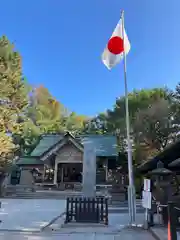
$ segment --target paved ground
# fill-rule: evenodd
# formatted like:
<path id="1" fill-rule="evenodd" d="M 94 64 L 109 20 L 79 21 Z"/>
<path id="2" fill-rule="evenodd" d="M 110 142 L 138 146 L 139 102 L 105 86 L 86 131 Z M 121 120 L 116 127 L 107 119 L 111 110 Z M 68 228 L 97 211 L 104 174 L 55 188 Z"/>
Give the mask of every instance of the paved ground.
<path id="1" fill-rule="evenodd" d="M 2 207 L 0 210 L 0 219 L 2 222 L 0 225 L 0 230 L 4 230 L 35 231 L 39 231 L 42 227 L 46 225 L 54 218 L 61 214 L 65 209 L 65 200 L 54 200 L 48 199 L 44 200 L 40 199 L 1 199 Z M 118 214 L 112 213 L 114 214 L 109 214 L 109 222 L 110 226 L 123 226 L 128 224 L 129 218 L 127 213 L 121 213 L 123 214 L 117 213 Z M 143 214 L 137 214 L 137 223 L 142 225 L 143 221 Z"/>
<path id="2" fill-rule="evenodd" d="M 168 240 L 168 235 L 167 228 L 159 227 L 153 227 L 152 226 L 151 231 L 153 231 L 154 234 L 152 235 L 156 234 L 154 235 L 161 240 Z M 177 240 L 180 240 L 180 232 L 177 232 Z"/>
<path id="3" fill-rule="evenodd" d="M 4 199 L 0 200 L 2 202 L 2 206 L 0 210 L 0 220 L 2 220 L 2 223 L 0 223 L 0 230 L 4 229 L 9 230 L 22 230 L 37 231 L 47 224 L 54 218 L 63 212 L 64 212 L 65 208 L 65 200 L 51 200 L 37 199 L 39 200 L 33 199 L 26 200 L 16 199 Z"/>
<path id="4" fill-rule="evenodd" d="M 90 240 L 113 240 L 120 239 L 133 240 L 131 239 L 144 240 L 146 237 L 146 240 L 151 240 L 153 239 L 150 233 L 140 230 L 135 230 L 125 229 L 125 225 L 128 225 L 129 218 L 127 213 L 123 213 L 109 214 L 109 226 L 106 230 L 103 228 L 98 230 L 93 228 L 86 231 L 86 229 L 82 228 L 78 230 L 70 228 L 71 229 L 56 229 L 56 232 L 52 232 L 50 227 L 47 231 L 39 233 L 35 232 L 40 230 L 44 226 L 48 224 L 51 220 L 61 214 L 65 209 L 65 200 L 37 199 L 31 199 L 27 200 L 17 199 L 1 199 L 2 207 L 0 210 L 0 219 L 3 221 L 0 224 L 0 239 L 3 240 L 44 240 L 54 240 L 58 239 L 67 240 L 79 240 L 83 239 Z M 142 224 L 144 220 L 144 214 L 137 214 L 137 224 Z M 23 232 L 21 231 L 30 231 L 28 232 Z"/>
<path id="5" fill-rule="evenodd" d="M 59 215 L 65 211 L 65 200 L 41 199 L 1 199 L 2 204 L 2 208 L 0 210 L 0 219 L 2 222 L 0 225 L 0 230 L 4 229 L 5 230 L 23 230 L 36 231 L 40 230 L 43 226 L 47 225 L 51 220 Z M 128 224 L 128 213 L 126 204 L 123 206 L 122 204 L 122 209 L 119 211 L 115 208 L 113 212 L 112 217 L 109 218 L 109 223 L 113 222 L 112 225 L 116 226 L 116 222 L 119 225 L 124 225 Z M 143 219 L 140 217 L 138 217 L 138 224 L 143 223 Z M 143 214 L 136 214 L 139 216 L 143 216 Z M 119 214 L 113 214 L 117 212 Z M 121 210 L 124 209 L 126 210 Z"/>
<path id="6" fill-rule="evenodd" d="M 75 232 L 77 233 L 82 232 L 80 233 L 89 232 L 112 232 L 117 232 L 125 227 L 129 224 L 129 215 L 126 213 L 120 213 L 122 214 L 116 213 L 117 214 L 113 213 L 114 214 L 109 214 L 109 223 L 108 228 L 103 228 L 103 229 L 99 227 L 94 229 L 93 225 L 92 228 L 86 228 L 86 229 L 81 227 L 81 228 L 76 227 L 76 229 L 72 229 L 71 228 L 71 232 Z M 56 220 L 53 224 L 43 230 L 48 231 L 52 230 L 55 231 L 60 231 L 64 233 L 68 233 L 66 232 L 70 231 L 69 228 L 62 228 L 65 219 L 61 218 Z M 140 226 L 142 226 L 144 222 L 144 215 L 142 214 L 137 214 L 136 224 Z"/>
<path id="7" fill-rule="evenodd" d="M 99 234 L 93 233 L 85 233 L 87 234 L 73 233 L 65 234 L 57 233 L 53 234 L 53 233 L 30 234 L 26 233 L 21 233 L 3 232 L 5 233 L 0 232 L 0 239 L 3 240 L 53 240 L 85 240 L 83 239 L 90 240 L 145 240 L 143 239 L 150 240 L 154 240 L 154 239 L 150 233 L 146 231 L 142 230 L 123 229 L 122 231 L 115 235 L 114 234 L 110 234 L 98 233 Z"/>

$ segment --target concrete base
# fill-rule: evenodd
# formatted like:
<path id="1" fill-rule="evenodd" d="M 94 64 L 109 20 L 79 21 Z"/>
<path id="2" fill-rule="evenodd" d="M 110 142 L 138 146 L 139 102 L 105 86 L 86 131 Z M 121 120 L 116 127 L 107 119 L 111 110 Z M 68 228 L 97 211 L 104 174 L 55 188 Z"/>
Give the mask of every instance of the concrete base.
<path id="1" fill-rule="evenodd" d="M 168 238 L 168 233 L 167 228 L 159 227 L 153 227 L 149 229 L 149 231 L 152 235 L 154 238 L 154 239 L 159 240 L 167 240 Z"/>
<path id="2" fill-rule="evenodd" d="M 93 228 L 95 227 L 97 228 L 102 227 L 100 228 L 104 227 L 107 228 L 108 226 L 108 225 L 97 223 L 74 223 L 70 222 L 72 223 L 66 223 L 68 224 L 64 223 L 65 224 L 61 225 L 61 228 L 81 228 L 85 227 L 83 228 L 89 228 L 87 227 L 92 228 L 93 226 Z"/>

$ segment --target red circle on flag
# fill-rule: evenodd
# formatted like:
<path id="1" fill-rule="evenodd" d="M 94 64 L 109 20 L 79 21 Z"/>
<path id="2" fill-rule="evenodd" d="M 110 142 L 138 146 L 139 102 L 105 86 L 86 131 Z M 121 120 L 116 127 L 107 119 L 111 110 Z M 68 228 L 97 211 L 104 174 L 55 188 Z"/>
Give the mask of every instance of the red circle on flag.
<path id="1" fill-rule="evenodd" d="M 114 54 L 117 55 L 123 52 L 124 50 L 123 38 L 122 40 L 120 37 L 116 36 L 114 37 L 112 37 L 109 41 L 107 46 L 109 51 Z"/>

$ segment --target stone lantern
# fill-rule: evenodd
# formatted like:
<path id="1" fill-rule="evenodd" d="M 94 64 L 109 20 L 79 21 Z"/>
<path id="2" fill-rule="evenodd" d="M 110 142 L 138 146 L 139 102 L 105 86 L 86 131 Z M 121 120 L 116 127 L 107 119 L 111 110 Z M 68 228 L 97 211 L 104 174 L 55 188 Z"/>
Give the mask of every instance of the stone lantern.
<path id="1" fill-rule="evenodd" d="M 160 205 L 167 205 L 168 201 L 172 200 L 173 194 L 173 190 L 171 182 L 172 182 L 173 176 L 173 172 L 170 170 L 164 167 L 164 165 L 160 160 L 157 164 L 157 168 L 148 173 L 149 177 L 150 176 L 154 183 L 152 191 L 152 193 L 156 201 L 160 203 Z M 161 212 L 162 210 L 162 215 L 164 224 L 167 224 L 167 220 L 168 218 L 167 213 L 167 209 L 166 207 L 162 207 Z"/>

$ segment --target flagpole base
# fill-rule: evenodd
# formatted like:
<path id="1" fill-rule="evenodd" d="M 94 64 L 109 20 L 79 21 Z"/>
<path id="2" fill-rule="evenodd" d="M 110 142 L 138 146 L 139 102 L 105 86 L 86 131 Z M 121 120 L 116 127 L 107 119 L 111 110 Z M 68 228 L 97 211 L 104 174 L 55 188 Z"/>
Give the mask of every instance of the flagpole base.
<path id="1" fill-rule="evenodd" d="M 134 185 L 129 185 L 128 188 L 128 203 L 129 213 L 130 223 L 129 221 L 130 225 L 131 225 L 135 224 L 136 220 L 136 194 Z"/>

